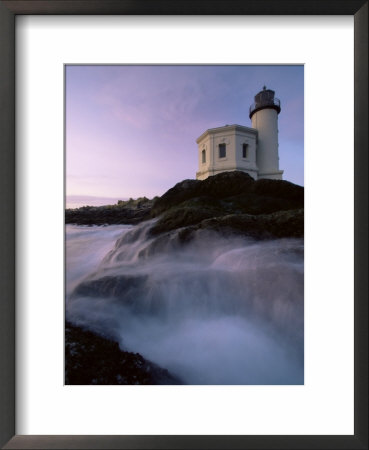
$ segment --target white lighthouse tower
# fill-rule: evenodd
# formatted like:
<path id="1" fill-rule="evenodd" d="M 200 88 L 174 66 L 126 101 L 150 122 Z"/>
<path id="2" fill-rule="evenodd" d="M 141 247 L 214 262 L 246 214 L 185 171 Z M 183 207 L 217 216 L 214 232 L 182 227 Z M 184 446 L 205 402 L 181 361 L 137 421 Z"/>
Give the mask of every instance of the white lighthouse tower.
<path id="1" fill-rule="evenodd" d="M 275 91 L 268 89 L 264 86 L 262 91 L 255 95 L 254 102 L 250 107 L 250 111 L 249 116 L 252 122 L 252 127 L 258 131 L 257 149 L 256 156 L 256 164 L 258 168 L 258 179 L 266 178 L 271 179 L 282 179 L 283 170 L 279 170 L 278 139 L 278 115 L 281 111 L 279 99 L 275 98 Z"/>
<path id="2" fill-rule="evenodd" d="M 206 130 L 196 141 L 198 145 L 198 170 L 196 174 L 197 179 L 202 180 L 222 172 L 241 171 L 247 173 L 256 180 L 264 178 L 271 179 L 282 179 L 283 170 L 279 170 L 278 139 L 278 115 L 281 110 L 280 101 L 274 96 L 275 92 L 265 87 L 254 98 L 255 102 L 250 107 L 249 116 L 252 123 L 252 128 L 235 124 Z"/>

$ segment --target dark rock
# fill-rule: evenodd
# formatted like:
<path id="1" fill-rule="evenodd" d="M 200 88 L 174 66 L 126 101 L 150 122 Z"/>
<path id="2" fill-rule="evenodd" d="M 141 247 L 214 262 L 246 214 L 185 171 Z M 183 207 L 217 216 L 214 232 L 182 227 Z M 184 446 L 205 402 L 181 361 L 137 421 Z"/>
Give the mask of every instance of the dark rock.
<path id="1" fill-rule="evenodd" d="M 256 211 L 252 213 L 262 214 L 276 211 L 280 209 L 294 209 L 303 207 L 304 197 L 304 189 L 287 181 L 279 180 L 260 180 L 256 181 L 246 173 L 239 171 L 225 172 L 209 177 L 203 181 L 195 180 L 185 180 L 177 184 L 154 202 L 151 212 L 151 216 L 155 217 L 173 207 L 179 207 L 179 205 L 187 200 L 199 198 L 208 199 L 222 200 L 223 206 L 236 207 L 241 206 L 244 212 L 251 212 L 251 210 L 245 211 L 247 207 Z M 262 206 L 268 200 L 270 205 Z M 251 202 L 252 206 L 246 206 Z"/>
<path id="2" fill-rule="evenodd" d="M 229 237 L 233 235 L 248 237 L 256 239 L 301 238 L 304 236 L 304 209 L 281 211 L 269 214 L 252 215 L 248 214 L 232 214 L 209 218 L 202 220 L 198 223 L 177 229 L 170 229 L 166 233 L 164 224 L 160 222 L 152 228 L 152 233 L 165 233 L 159 236 L 161 242 L 165 241 L 180 244 L 190 243 L 196 237 L 198 232 L 202 231 L 215 232 L 224 237 Z"/>
<path id="3" fill-rule="evenodd" d="M 102 297 L 123 297 L 128 305 L 134 303 L 135 297 L 135 291 L 142 286 L 142 285 L 146 280 L 147 276 L 135 276 L 121 275 L 119 276 L 104 276 L 95 280 L 93 279 L 80 283 L 76 288 L 73 294 L 79 296 Z"/>
<path id="4" fill-rule="evenodd" d="M 66 223 L 87 224 L 137 224 L 152 217 L 159 217 L 148 233 L 153 236 L 179 230 L 180 236 L 179 241 L 185 242 L 194 230 L 207 228 L 220 232 L 228 230 L 236 233 L 258 238 L 303 237 L 303 224 L 304 188 L 287 181 L 263 179 L 255 181 L 252 177 L 241 171 L 232 172 L 224 172 L 201 181 L 197 180 L 185 180 L 177 184 L 160 197 L 149 201 L 146 197 L 135 200 L 121 201 L 116 205 L 100 207 L 86 207 L 66 211 Z M 133 239 L 134 234 L 130 234 L 122 239 Z M 182 230 L 187 227 L 195 227 L 188 230 Z M 142 233 L 139 228 L 136 233 Z"/>
<path id="5" fill-rule="evenodd" d="M 270 214 L 260 215 L 234 214 L 202 221 L 195 229 L 205 229 L 219 232 L 226 235 L 233 234 L 242 235 L 259 239 L 292 238 L 301 238 L 304 234 L 304 209 L 295 210 L 280 211 Z"/>
<path id="6" fill-rule="evenodd" d="M 172 375 L 166 370 L 149 361 L 145 360 L 140 354 L 120 350 L 118 343 L 98 335 L 92 332 L 66 322 L 65 335 L 65 384 L 70 385 L 89 385 L 94 384 L 109 385 L 132 384 L 158 384 L 173 385 L 182 384 L 178 378 Z"/>
<path id="7" fill-rule="evenodd" d="M 153 200 L 149 200 L 145 198 L 140 198 L 136 200 L 122 201 L 120 199 L 116 205 L 96 206 L 86 206 L 74 209 L 66 209 L 65 214 L 65 223 L 69 224 L 88 225 L 122 224 L 130 224 L 134 225 L 150 218 L 152 203 L 153 205 Z"/>
<path id="8" fill-rule="evenodd" d="M 236 214 L 263 215 L 283 211 L 301 209 L 304 205 L 304 189 L 287 181 L 279 180 L 262 180 L 254 181 L 248 174 L 238 171 L 233 172 L 226 172 L 210 177 L 203 181 L 187 180 L 179 183 L 154 202 L 151 212 L 152 217 L 161 215 L 151 231 L 153 235 L 200 223 L 206 219 L 215 218 Z"/>
<path id="9" fill-rule="evenodd" d="M 186 226 L 195 224 L 201 222 L 202 220 L 226 214 L 226 209 L 217 208 L 204 202 L 201 202 L 200 197 L 191 201 L 186 201 L 179 205 L 171 208 L 162 214 L 157 222 L 153 226 L 149 232 L 154 235 Z"/>

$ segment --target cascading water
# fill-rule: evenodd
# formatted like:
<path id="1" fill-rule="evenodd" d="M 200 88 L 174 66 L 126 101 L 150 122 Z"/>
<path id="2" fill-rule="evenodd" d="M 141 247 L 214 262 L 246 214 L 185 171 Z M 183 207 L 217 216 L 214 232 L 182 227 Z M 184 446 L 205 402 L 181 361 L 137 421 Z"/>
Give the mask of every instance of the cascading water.
<path id="1" fill-rule="evenodd" d="M 135 352 L 165 368 L 188 384 L 304 384 L 303 348 L 303 239 L 285 239 L 262 241 L 233 237 L 226 238 L 201 229 L 190 243 L 183 244 L 178 238 L 178 233 L 153 237 L 149 233 L 153 220 L 133 227 L 122 225 L 100 227 L 66 226 L 66 260 L 67 284 L 66 317 L 72 322 L 117 340 L 122 349 Z"/>

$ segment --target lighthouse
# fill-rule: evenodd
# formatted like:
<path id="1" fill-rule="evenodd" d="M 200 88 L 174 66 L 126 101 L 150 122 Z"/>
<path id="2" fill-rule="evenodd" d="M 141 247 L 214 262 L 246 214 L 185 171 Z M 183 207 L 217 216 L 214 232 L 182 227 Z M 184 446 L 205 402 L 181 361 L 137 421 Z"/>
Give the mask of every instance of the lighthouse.
<path id="1" fill-rule="evenodd" d="M 223 172 L 240 170 L 247 173 L 256 180 L 264 178 L 271 179 L 282 179 L 283 170 L 279 170 L 278 137 L 278 116 L 281 110 L 280 101 L 275 96 L 275 92 L 265 87 L 254 97 L 254 103 L 250 106 L 249 115 L 252 127 L 234 124 L 206 130 L 196 141 L 198 146 L 198 161 L 199 169 L 196 174 L 196 179 L 203 180 L 210 176 Z"/>
<path id="2" fill-rule="evenodd" d="M 256 162 L 258 169 L 258 179 L 264 178 L 275 179 L 282 179 L 283 171 L 279 170 L 278 137 L 278 116 L 281 110 L 279 99 L 275 98 L 275 91 L 268 89 L 264 86 L 262 90 L 254 96 L 254 103 L 250 106 L 249 115 L 252 122 L 252 127 L 258 131 Z"/>

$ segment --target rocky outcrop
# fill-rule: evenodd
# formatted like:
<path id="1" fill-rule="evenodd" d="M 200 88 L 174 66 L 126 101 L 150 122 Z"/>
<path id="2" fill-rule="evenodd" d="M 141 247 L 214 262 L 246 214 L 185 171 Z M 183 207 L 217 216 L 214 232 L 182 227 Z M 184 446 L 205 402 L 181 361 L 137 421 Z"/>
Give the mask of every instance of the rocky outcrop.
<path id="1" fill-rule="evenodd" d="M 226 172 L 210 177 L 203 181 L 193 180 L 186 180 L 176 185 L 154 202 L 151 212 L 152 217 L 159 216 L 157 221 L 151 230 L 151 234 L 155 235 L 182 228 L 188 228 L 181 233 L 187 236 L 197 229 L 207 229 L 219 232 L 231 232 L 258 238 L 302 237 L 304 229 L 303 223 L 304 189 L 287 181 L 279 180 L 262 180 L 254 181 L 247 173 L 237 172 Z"/>
<path id="2" fill-rule="evenodd" d="M 140 354 L 120 350 L 118 343 L 105 338 L 92 332 L 66 322 L 65 335 L 65 384 L 70 385 L 84 385 L 99 384 L 103 385 L 142 384 L 182 384 L 180 380 L 172 375 L 166 370 L 149 361 L 145 360 Z"/>
<path id="3" fill-rule="evenodd" d="M 206 230 L 216 232 L 224 236 L 238 235 L 258 239 L 295 238 L 301 238 L 304 234 L 304 209 L 281 211 L 275 213 L 262 215 L 234 214 L 210 218 L 202 221 L 195 225 L 183 228 L 179 232 L 179 239 L 184 242 L 189 242 L 195 235 L 198 230 Z"/>
<path id="4" fill-rule="evenodd" d="M 304 188 L 287 181 L 262 179 L 256 181 L 244 172 L 236 171 L 221 173 L 203 180 L 185 180 L 177 184 L 162 196 L 151 200 L 145 198 L 120 202 L 116 205 L 100 207 L 86 207 L 66 211 L 66 223 L 90 225 L 117 224 L 137 224 L 151 218 L 158 218 L 149 232 L 153 237 L 170 232 L 178 232 L 178 239 L 183 242 L 189 239 L 196 230 L 207 229 L 225 234 L 230 232 L 259 239 L 290 237 L 303 237 L 304 231 Z"/>
<path id="5" fill-rule="evenodd" d="M 178 207 L 182 204 L 186 206 L 200 206 L 207 205 L 214 210 L 218 210 L 235 213 L 261 214 L 270 213 L 281 210 L 286 210 L 302 208 L 304 200 L 304 188 L 283 180 L 271 180 L 263 179 L 256 181 L 246 173 L 239 171 L 224 172 L 201 181 L 197 180 L 185 180 L 177 184 L 154 202 L 151 213 L 154 218 L 174 207 Z"/>
<path id="6" fill-rule="evenodd" d="M 88 225 L 95 225 L 130 224 L 134 225 L 150 218 L 153 201 L 146 198 L 140 198 L 136 200 L 121 201 L 114 205 L 98 206 L 84 206 L 80 208 L 70 209 L 66 209 L 65 214 L 65 223 L 69 224 Z"/>

